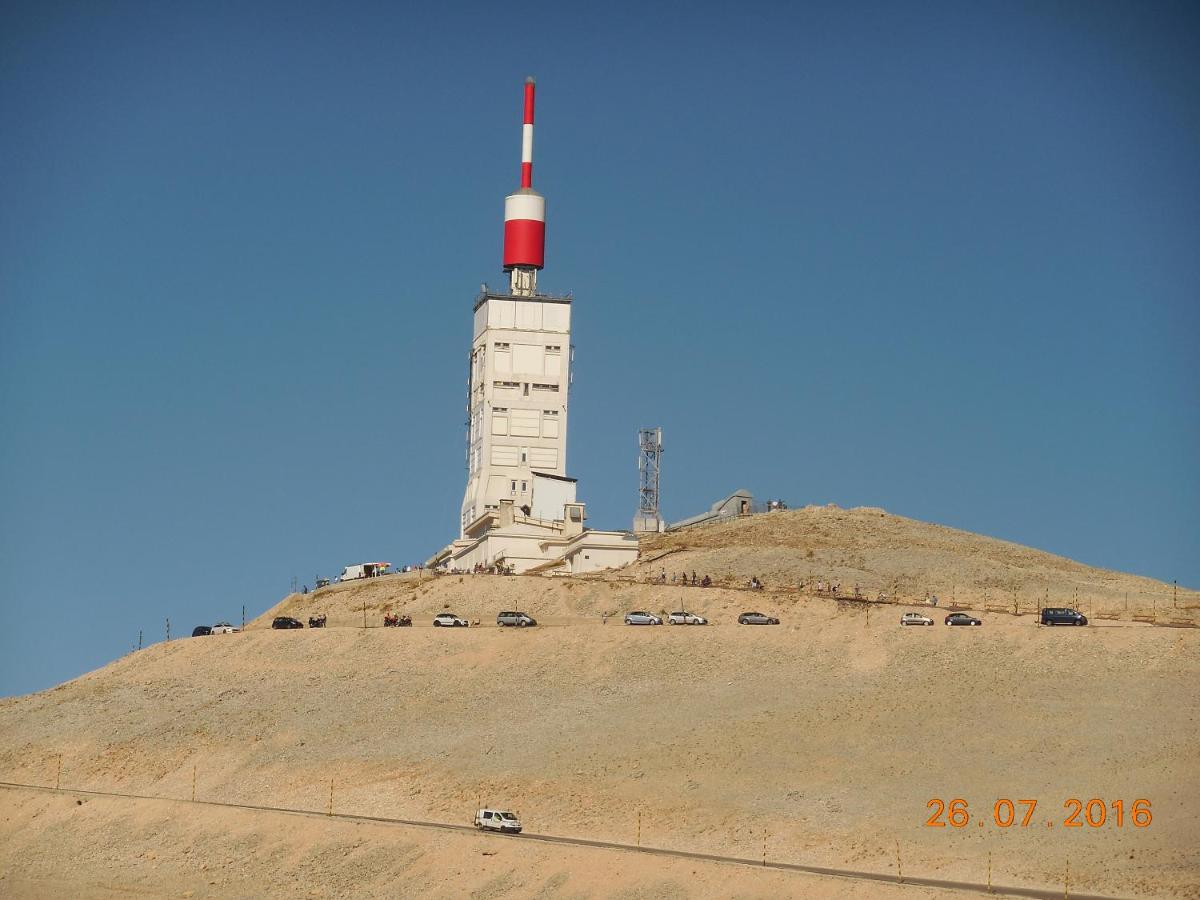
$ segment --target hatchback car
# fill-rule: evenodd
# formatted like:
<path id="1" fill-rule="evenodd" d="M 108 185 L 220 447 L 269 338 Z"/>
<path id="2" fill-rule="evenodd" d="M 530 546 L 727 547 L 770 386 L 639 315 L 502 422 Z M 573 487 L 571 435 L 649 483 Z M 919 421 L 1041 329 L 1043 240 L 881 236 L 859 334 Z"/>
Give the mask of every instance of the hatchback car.
<path id="1" fill-rule="evenodd" d="M 707 625 L 708 621 L 705 617 L 685 611 L 677 611 L 669 614 L 667 618 L 667 623 L 673 625 L 679 624 L 688 625 Z"/>
<path id="2" fill-rule="evenodd" d="M 662 618 L 644 611 L 634 611 L 626 614 L 624 618 L 625 625 L 662 625 Z"/>
<path id="3" fill-rule="evenodd" d="M 192 637 L 212 635 L 212 629 L 210 626 L 202 625 L 194 628 L 192 633 Z"/>
<path id="4" fill-rule="evenodd" d="M 281 616 L 275 618 L 272 623 L 272 629 L 300 629 L 304 628 L 303 622 L 291 617 Z"/>
<path id="5" fill-rule="evenodd" d="M 780 619 L 757 612 L 745 612 L 738 616 L 738 623 L 742 625 L 780 625 Z"/>
<path id="6" fill-rule="evenodd" d="M 944 624 L 948 626 L 982 626 L 982 621 L 964 613 L 953 613 L 945 617 Z"/>
<path id="7" fill-rule="evenodd" d="M 901 626 L 908 626 L 912 625 L 923 626 L 930 626 L 934 625 L 933 619 L 927 616 L 914 612 L 907 612 L 902 615 L 900 622 Z"/>
<path id="8" fill-rule="evenodd" d="M 1087 618 L 1076 610 L 1068 608 L 1043 608 L 1040 615 L 1040 625 L 1077 625 L 1086 626 L 1088 622 Z"/>
<path id="9" fill-rule="evenodd" d="M 435 616 L 433 623 L 434 627 L 468 627 L 469 623 L 467 619 L 462 618 L 452 613 L 440 613 Z"/>
<path id="10" fill-rule="evenodd" d="M 537 626 L 537 621 L 522 611 L 502 611 L 497 614 L 497 625 L 503 627 L 507 626 L 524 627 Z"/>

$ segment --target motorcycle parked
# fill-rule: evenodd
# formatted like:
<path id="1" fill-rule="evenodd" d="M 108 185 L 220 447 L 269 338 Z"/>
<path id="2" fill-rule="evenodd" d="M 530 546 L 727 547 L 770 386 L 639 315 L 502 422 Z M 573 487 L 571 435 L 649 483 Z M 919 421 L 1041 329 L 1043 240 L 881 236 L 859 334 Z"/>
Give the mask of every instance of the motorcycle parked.
<path id="1" fill-rule="evenodd" d="M 384 627 L 411 627 L 412 621 L 410 615 L 401 615 L 385 614 L 384 619 Z"/>
<path id="2" fill-rule="evenodd" d="M 310 617 L 308 620 L 308 624 L 309 628 L 322 628 L 326 627 L 327 618 L 326 614 L 322 614 L 315 617 Z"/>

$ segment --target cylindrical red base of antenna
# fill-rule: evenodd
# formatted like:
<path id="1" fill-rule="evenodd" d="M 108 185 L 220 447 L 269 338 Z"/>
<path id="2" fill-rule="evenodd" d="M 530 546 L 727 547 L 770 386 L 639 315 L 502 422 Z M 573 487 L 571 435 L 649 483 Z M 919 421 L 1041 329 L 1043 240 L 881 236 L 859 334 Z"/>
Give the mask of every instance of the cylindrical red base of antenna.
<path id="1" fill-rule="evenodd" d="M 526 266 L 540 269 L 544 266 L 545 222 L 527 219 L 505 220 L 504 227 L 504 239 L 503 268 L 508 269 L 520 266 Z"/>

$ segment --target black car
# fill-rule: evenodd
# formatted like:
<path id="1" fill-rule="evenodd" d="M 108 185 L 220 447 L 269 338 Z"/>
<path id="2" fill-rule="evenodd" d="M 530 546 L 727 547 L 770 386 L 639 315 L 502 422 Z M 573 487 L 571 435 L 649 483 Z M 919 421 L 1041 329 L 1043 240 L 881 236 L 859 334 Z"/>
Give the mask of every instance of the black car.
<path id="1" fill-rule="evenodd" d="M 1040 625 L 1079 625 L 1086 626 L 1088 622 L 1087 618 L 1076 610 L 1068 608 L 1043 608 L 1040 615 Z"/>
<path id="2" fill-rule="evenodd" d="M 212 631 L 211 626 L 206 626 L 202 625 L 194 628 L 192 633 L 192 637 L 207 636 L 211 635 Z"/>
<path id="3" fill-rule="evenodd" d="M 281 616 L 275 618 L 272 623 L 272 629 L 300 629 L 304 628 L 303 622 L 291 617 Z"/>
<path id="4" fill-rule="evenodd" d="M 944 618 L 944 623 L 948 626 L 981 626 L 983 621 L 963 613 L 952 613 Z"/>

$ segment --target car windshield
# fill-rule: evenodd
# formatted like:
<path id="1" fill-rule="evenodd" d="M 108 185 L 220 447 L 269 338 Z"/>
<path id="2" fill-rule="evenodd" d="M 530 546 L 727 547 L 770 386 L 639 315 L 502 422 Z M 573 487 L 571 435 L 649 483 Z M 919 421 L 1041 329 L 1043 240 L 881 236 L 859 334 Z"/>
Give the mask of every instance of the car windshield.
<path id="1" fill-rule="evenodd" d="M 503 812 L 499 814 L 503 819 L 510 820 L 516 820 L 516 816 L 509 812 Z"/>

